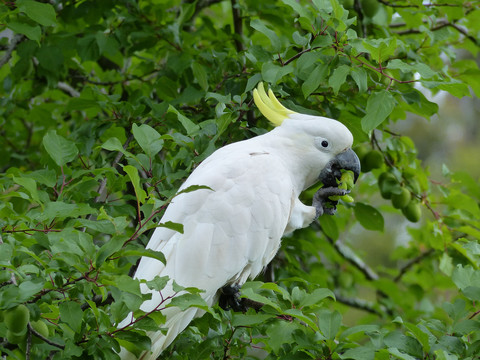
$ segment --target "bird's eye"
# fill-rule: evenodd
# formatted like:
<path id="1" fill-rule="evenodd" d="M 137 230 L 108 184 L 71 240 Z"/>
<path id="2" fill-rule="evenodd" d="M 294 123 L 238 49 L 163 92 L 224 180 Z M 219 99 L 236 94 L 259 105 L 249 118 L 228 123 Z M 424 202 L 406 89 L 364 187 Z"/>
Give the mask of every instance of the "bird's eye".
<path id="1" fill-rule="evenodd" d="M 329 144 L 328 141 L 324 140 L 321 142 L 322 147 L 327 148 Z"/>

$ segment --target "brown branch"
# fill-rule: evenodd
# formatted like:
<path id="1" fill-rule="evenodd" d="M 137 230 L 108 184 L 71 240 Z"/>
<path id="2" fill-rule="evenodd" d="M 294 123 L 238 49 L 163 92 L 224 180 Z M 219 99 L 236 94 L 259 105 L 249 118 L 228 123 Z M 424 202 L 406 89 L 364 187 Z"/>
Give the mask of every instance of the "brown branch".
<path id="1" fill-rule="evenodd" d="M 231 4 L 233 20 L 234 30 L 234 39 L 235 45 L 237 52 L 240 52 L 244 50 L 242 41 L 241 40 L 243 32 L 243 25 L 242 20 L 241 13 L 236 0 L 231 0 Z"/>

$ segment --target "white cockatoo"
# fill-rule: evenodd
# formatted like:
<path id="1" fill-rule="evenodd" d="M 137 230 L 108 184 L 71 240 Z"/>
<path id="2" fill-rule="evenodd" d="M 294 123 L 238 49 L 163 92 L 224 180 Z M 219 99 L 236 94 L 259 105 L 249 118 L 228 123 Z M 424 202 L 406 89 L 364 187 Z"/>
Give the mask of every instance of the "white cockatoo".
<path id="1" fill-rule="evenodd" d="M 333 195 L 344 195 L 349 191 L 338 189 L 336 179 L 340 178 L 342 169 L 353 171 L 356 180 L 360 171 L 360 165 L 357 155 L 351 150 L 353 135 L 342 123 L 328 118 L 297 113 L 285 108 L 275 97 L 270 89 L 267 95 L 261 82 L 253 93 L 256 106 L 276 127 L 266 134 L 228 145 L 217 150 L 196 168 L 179 190 L 195 185 L 203 185 L 210 188 L 179 194 L 168 206 L 160 222 L 183 223 L 184 234 L 164 227 L 157 227 L 146 247 L 162 252 L 166 259 L 166 265 L 153 258 L 142 257 L 134 278 L 150 280 L 157 276 L 168 276 L 183 287 L 194 287 L 204 291 L 201 295 L 209 306 L 219 300 L 222 289 L 226 287 L 237 289 L 249 279 L 256 277 L 274 257 L 279 249 L 282 236 L 293 231 L 307 226 L 323 213 L 334 214 L 336 202 L 327 198 Z M 151 351 L 142 353 L 138 359 L 155 359 L 195 317 L 200 316 L 203 312 L 195 307 L 182 311 L 176 307 L 170 307 L 162 311 L 166 318 L 166 334 L 159 331 L 149 333 L 152 343 Z M 141 309 L 146 312 L 154 310 L 166 298 L 174 293 L 170 284 L 160 292 L 154 292 L 142 284 L 142 292 L 152 294 L 152 298 L 142 304 Z M 299 199 L 299 194 L 319 180 L 325 185 L 315 194 L 312 206 L 305 205 Z M 132 354 L 123 349 L 121 353 L 122 359 L 136 359 Z M 123 326 L 130 321 L 130 316 L 118 326 Z"/>

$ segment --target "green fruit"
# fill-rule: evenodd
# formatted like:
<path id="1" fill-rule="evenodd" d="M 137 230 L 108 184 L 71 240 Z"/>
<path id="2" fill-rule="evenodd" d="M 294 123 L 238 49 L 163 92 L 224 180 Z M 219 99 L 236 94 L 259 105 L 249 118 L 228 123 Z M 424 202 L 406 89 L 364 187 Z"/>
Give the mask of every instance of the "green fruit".
<path id="1" fill-rule="evenodd" d="M 6 337 L 8 343 L 13 344 L 20 344 L 24 342 L 26 340 L 27 332 L 25 331 L 22 333 L 15 333 L 10 330 L 7 330 Z"/>
<path id="2" fill-rule="evenodd" d="M 21 304 L 14 308 L 5 311 L 4 318 L 6 327 L 13 333 L 18 334 L 24 332 L 27 326 L 30 316 L 29 310 L 25 305 Z"/>
<path id="3" fill-rule="evenodd" d="M 340 178 L 341 183 L 346 185 L 346 189 L 350 190 L 351 189 L 354 187 L 354 176 L 352 171 L 346 171 L 342 173 L 341 180 Z"/>
<path id="4" fill-rule="evenodd" d="M 378 11 L 379 9 L 379 2 L 376 0 L 361 0 L 361 5 L 363 13 L 368 17 L 372 18 Z"/>
<path id="5" fill-rule="evenodd" d="M 49 336 L 49 331 L 48 327 L 45 322 L 44 322 L 41 320 L 36 320 L 38 321 L 31 322 L 31 324 L 32 328 L 42 336 L 45 338 L 48 338 Z M 34 342 L 37 342 L 36 340 L 40 340 L 38 342 L 41 342 L 41 339 L 34 335 Z"/>
<path id="6" fill-rule="evenodd" d="M 353 149 L 354 151 L 357 155 L 360 161 L 364 161 L 363 160 L 365 156 L 370 150 L 369 146 L 368 146 L 365 144 L 360 144 Z"/>
<path id="7" fill-rule="evenodd" d="M 368 172 L 374 169 L 380 168 L 383 164 L 384 162 L 383 153 L 377 150 L 370 150 L 365 156 L 363 160 L 363 162 L 361 162 L 362 166 L 362 171 L 364 172 Z"/>
<path id="8" fill-rule="evenodd" d="M 354 5 L 354 0 L 340 0 L 341 5 L 346 9 L 352 9 Z"/>
<path id="9" fill-rule="evenodd" d="M 378 185 L 380 190 L 381 196 L 385 199 L 389 199 L 392 197 L 393 191 L 395 187 L 399 186 L 398 182 L 394 175 L 392 173 L 388 172 L 384 172 L 379 176 L 378 181 Z"/>
<path id="10" fill-rule="evenodd" d="M 412 200 L 406 207 L 402 209 L 402 212 L 407 219 L 411 222 L 417 222 L 420 220 L 421 214 L 421 208 L 420 203 L 417 202 Z"/>
<path id="11" fill-rule="evenodd" d="M 402 209 L 404 208 L 410 203 L 411 199 L 411 194 L 409 190 L 405 188 L 402 188 L 400 193 L 397 194 L 395 193 L 391 195 L 391 199 L 393 207 L 397 209 Z"/>

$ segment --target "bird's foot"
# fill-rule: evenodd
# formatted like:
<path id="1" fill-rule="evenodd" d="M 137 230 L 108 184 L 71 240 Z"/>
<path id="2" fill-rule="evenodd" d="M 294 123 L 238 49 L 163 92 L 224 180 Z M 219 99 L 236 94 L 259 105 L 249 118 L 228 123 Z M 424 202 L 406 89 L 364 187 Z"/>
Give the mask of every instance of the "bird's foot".
<path id="1" fill-rule="evenodd" d="M 330 199 L 331 196 L 343 196 L 349 193 L 351 191 L 344 189 L 340 189 L 337 187 L 325 187 L 318 190 L 313 197 L 313 201 L 312 206 L 314 206 L 316 210 L 316 216 L 318 217 L 324 214 L 334 215 L 336 211 L 336 206 L 338 203 L 338 201 Z"/>
<path id="2" fill-rule="evenodd" d="M 240 285 L 236 284 L 232 284 L 234 285 L 230 285 L 224 286 L 221 290 L 221 294 L 219 300 L 219 305 L 222 309 L 227 310 L 231 309 L 237 312 L 245 312 L 248 310 L 248 306 L 245 304 L 244 299 L 240 297 Z"/>

